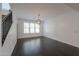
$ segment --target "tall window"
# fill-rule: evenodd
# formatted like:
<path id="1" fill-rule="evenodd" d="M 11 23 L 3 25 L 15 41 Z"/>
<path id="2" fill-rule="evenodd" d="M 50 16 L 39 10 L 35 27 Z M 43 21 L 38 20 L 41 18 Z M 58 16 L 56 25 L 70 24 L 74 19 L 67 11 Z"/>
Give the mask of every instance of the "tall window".
<path id="1" fill-rule="evenodd" d="M 30 28 L 30 33 L 34 33 L 34 23 L 30 23 L 30 27 L 29 30 Z"/>
<path id="2" fill-rule="evenodd" d="M 29 33 L 29 23 L 24 23 L 24 33 Z"/>
<path id="3" fill-rule="evenodd" d="M 40 31 L 40 24 L 36 23 L 24 23 L 24 33 L 39 33 Z"/>
<path id="4" fill-rule="evenodd" d="M 40 28 L 38 23 L 36 23 L 35 26 L 35 32 L 38 33 L 39 33 L 39 30 Z"/>

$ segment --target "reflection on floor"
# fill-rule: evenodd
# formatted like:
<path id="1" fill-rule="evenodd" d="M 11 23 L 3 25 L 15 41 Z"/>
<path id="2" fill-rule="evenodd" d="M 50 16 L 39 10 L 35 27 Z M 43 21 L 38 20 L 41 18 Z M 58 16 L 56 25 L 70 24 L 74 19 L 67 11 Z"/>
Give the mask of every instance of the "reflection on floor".
<path id="1" fill-rule="evenodd" d="M 56 41 L 55 40 L 44 37 L 37 37 L 35 38 L 21 39 L 19 39 L 12 54 L 12 56 L 78 56 L 79 54 L 79 48 L 74 47 L 70 45 Z"/>

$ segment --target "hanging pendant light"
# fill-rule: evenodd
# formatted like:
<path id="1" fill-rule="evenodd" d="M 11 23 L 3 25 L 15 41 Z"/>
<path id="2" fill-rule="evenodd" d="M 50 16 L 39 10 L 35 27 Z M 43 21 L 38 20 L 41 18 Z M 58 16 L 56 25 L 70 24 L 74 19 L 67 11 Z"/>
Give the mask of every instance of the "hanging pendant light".
<path id="1" fill-rule="evenodd" d="M 42 22 L 41 21 L 40 18 L 40 14 L 38 14 L 37 24 L 38 23 Z"/>

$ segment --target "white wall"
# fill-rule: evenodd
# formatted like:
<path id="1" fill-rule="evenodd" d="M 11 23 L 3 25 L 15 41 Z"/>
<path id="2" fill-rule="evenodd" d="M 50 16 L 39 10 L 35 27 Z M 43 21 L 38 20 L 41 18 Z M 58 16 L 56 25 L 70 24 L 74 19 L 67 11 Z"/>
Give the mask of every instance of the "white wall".
<path id="1" fill-rule="evenodd" d="M 43 26 L 41 21 L 40 29 L 40 33 L 35 33 L 31 34 L 33 33 L 28 34 L 24 33 L 24 27 L 23 29 L 24 25 L 23 27 L 24 22 L 29 22 L 27 21 L 33 22 L 34 22 L 34 21 L 23 19 L 18 19 L 18 38 L 24 38 L 33 37 L 42 36 L 43 34 L 42 30 L 44 30 L 42 28 Z"/>
<path id="2" fill-rule="evenodd" d="M 63 42 L 74 46 L 79 47 L 79 12 L 78 12 L 67 6 L 63 7 L 66 8 L 68 11 L 65 12 L 61 14 L 60 15 L 53 18 L 54 17 L 49 18 L 45 20 L 44 21 L 44 36 L 48 37 L 52 39 L 56 39 L 55 40 Z M 63 12 L 63 10 L 61 11 Z"/>
<path id="3" fill-rule="evenodd" d="M 42 21 L 43 20 L 45 20 L 43 30 L 44 28 L 43 32 L 44 30 L 44 36 L 46 36 L 53 39 L 63 42 L 65 42 L 65 43 L 73 45 L 79 47 L 79 23 L 77 22 L 79 22 L 78 18 L 79 20 L 79 12 L 78 12 L 73 9 L 69 7 L 64 4 L 11 4 L 13 5 L 18 17 L 20 17 L 26 19 L 31 19 L 38 15 L 40 13 Z M 20 30 L 21 32 L 21 35 L 19 31 L 18 34 L 19 32 L 18 36 L 19 35 L 18 37 L 25 36 L 23 37 L 28 36 L 23 34 L 22 35 L 23 31 Z M 21 28 L 22 29 L 20 26 L 19 30 Z M 79 9 L 78 6 L 77 8 Z"/>
<path id="4" fill-rule="evenodd" d="M 10 56 L 12 53 L 14 48 L 17 41 L 17 21 L 14 11 L 13 12 L 13 23 L 7 36 L 3 45 L 3 46 L 0 47 L 1 51 L 0 50 L 0 55 L 5 56 Z M 0 41 L 2 40 L 1 38 Z M 0 25 L 1 26 L 1 23 Z M 1 28 L 0 29 L 1 31 Z M 1 45 L 1 44 L 0 43 L 0 45 Z"/>

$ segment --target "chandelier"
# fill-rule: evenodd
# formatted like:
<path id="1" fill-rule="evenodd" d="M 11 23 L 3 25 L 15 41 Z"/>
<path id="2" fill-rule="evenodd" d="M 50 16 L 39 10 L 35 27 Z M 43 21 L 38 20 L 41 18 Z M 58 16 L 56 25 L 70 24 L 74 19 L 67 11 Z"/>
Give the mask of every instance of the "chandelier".
<path id="1" fill-rule="evenodd" d="M 41 23 L 40 17 L 40 13 L 39 15 L 38 13 L 36 21 L 37 23 Z"/>

